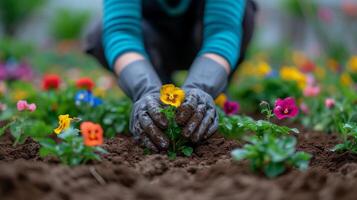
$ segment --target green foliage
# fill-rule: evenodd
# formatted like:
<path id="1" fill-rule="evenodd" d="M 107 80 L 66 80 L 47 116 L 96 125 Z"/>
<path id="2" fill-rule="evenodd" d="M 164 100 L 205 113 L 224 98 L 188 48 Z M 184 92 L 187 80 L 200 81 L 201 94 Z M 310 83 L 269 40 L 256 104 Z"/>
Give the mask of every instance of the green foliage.
<path id="1" fill-rule="evenodd" d="M 78 39 L 79 39 L 80 36 L 90 17 L 90 13 L 86 11 L 78 11 L 70 10 L 62 8 L 63 9 L 58 9 L 55 14 L 55 16 L 51 24 L 51 32 L 55 39 L 59 40 Z"/>
<path id="2" fill-rule="evenodd" d="M 8 59 L 13 58 L 19 60 L 23 59 L 30 56 L 34 51 L 35 50 L 34 46 L 28 43 L 22 42 L 9 38 L 5 37 L 5 38 L 0 39 L 0 60 L 2 60 L 4 61 Z"/>
<path id="3" fill-rule="evenodd" d="M 224 136 L 228 138 L 239 139 L 243 136 L 248 133 L 253 133 L 260 137 L 266 134 L 271 134 L 275 136 L 289 135 L 289 132 L 299 133 L 298 129 L 294 128 L 290 128 L 285 126 L 280 126 L 265 120 L 255 120 L 249 117 L 245 116 L 241 116 L 235 115 L 231 116 L 227 116 L 222 112 L 220 112 L 219 123 L 219 132 Z"/>
<path id="4" fill-rule="evenodd" d="M 91 160 L 96 160 L 100 161 L 101 159 L 98 153 L 105 154 L 108 152 L 100 147 L 85 146 L 83 142 L 83 138 L 79 134 L 79 130 L 77 129 L 70 128 L 57 136 L 61 139 L 61 142 L 57 143 L 53 140 L 49 138 L 44 138 L 46 139 L 39 140 L 41 147 L 39 152 L 41 157 L 52 156 L 56 157 L 64 164 L 68 165 L 73 166 L 86 163 Z"/>
<path id="5" fill-rule="evenodd" d="M 351 121 L 357 120 L 357 111 L 356 106 L 354 106 L 352 102 L 346 98 L 342 99 L 339 101 L 337 100 L 335 105 L 331 108 L 326 108 L 324 101 L 325 101 L 324 97 L 315 97 L 317 98 L 305 99 L 304 103 L 309 107 L 309 113 L 303 114 L 301 118 L 301 121 L 304 126 L 311 128 L 316 131 L 323 131 L 328 133 L 339 132 L 339 124 L 344 123 Z"/>
<path id="6" fill-rule="evenodd" d="M 1 0 L 0 3 L 0 19 L 3 24 L 5 29 L 5 33 L 9 35 L 13 35 L 15 32 L 15 30 L 22 20 L 23 20 L 27 19 L 30 14 L 38 8 L 42 6 L 47 1 L 45 0 L 27 0 L 23 1 L 15 0 Z"/>
<path id="7" fill-rule="evenodd" d="M 283 6 L 288 12 L 297 17 L 303 17 L 307 14 L 305 13 L 314 14 L 317 12 L 317 5 L 313 1 L 307 0 L 283 0 L 281 1 Z"/>
<path id="8" fill-rule="evenodd" d="M 176 107 L 172 106 L 167 106 L 167 107 L 161 110 L 161 112 L 165 115 L 169 122 L 168 128 L 165 130 L 165 134 L 166 134 L 170 141 L 170 145 L 169 149 L 168 156 L 171 159 L 175 159 L 177 154 L 180 153 L 188 157 L 192 155 L 193 151 L 193 148 L 188 146 L 187 147 L 188 143 L 187 139 L 182 136 L 181 131 L 181 127 L 176 123 L 175 118 L 176 111 Z"/>
<path id="9" fill-rule="evenodd" d="M 233 150 L 231 154 L 232 154 L 233 159 L 238 161 L 243 160 L 249 160 L 252 171 L 263 171 L 265 175 L 271 178 L 279 175 L 283 173 L 287 168 L 291 167 L 295 167 L 301 170 L 305 170 L 308 168 L 309 160 L 311 159 L 311 155 L 304 152 L 296 152 L 295 145 L 296 147 L 296 138 L 289 136 L 276 137 L 272 134 L 265 134 L 262 136 L 252 136 L 247 139 L 248 143 L 243 146 L 243 148 Z"/>
<path id="10" fill-rule="evenodd" d="M 17 112 L 12 118 L 7 120 L 8 121 L 4 126 L 0 128 L 0 136 L 4 134 L 6 130 L 10 130 L 11 135 L 14 137 L 14 145 L 21 144 L 25 142 L 27 138 L 31 138 L 34 140 L 38 140 L 44 138 L 50 134 L 52 133 L 52 127 L 46 124 L 45 122 L 32 119 L 33 115 L 34 114 L 27 111 L 22 111 L 24 112 Z"/>
<path id="11" fill-rule="evenodd" d="M 343 142 L 341 144 L 337 144 L 333 149 L 333 151 L 342 152 L 342 151 L 346 151 L 350 152 L 354 154 L 357 154 L 357 123 L 347 123 L 341 126 L 341 137 Z"/>

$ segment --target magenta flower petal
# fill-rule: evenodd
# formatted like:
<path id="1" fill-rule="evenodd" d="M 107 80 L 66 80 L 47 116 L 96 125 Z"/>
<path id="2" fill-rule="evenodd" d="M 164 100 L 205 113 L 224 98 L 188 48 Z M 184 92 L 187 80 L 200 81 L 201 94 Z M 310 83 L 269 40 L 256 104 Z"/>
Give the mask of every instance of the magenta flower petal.
<path id="1" fill-rule="evenodd" d="M 239 109 L 240 106 L 239 106 L 238 102 L 230 101 L 226 101 L 224 104 L 224 105 L 223 109 L 226 114 L 229 115 L 233 115 L 238 113 Z"/>
<path id="2" fill-rule="evenodd" d="M 296 116 L 299 112 L 299 110 L 296 104 L 295 99 L 291 97 L 288 97 L 284 99 L 277 99 L 275 103 L 275 106 L 273 111 L 276 117 L 280 120 L 286 118 L 292 118 Z"/>

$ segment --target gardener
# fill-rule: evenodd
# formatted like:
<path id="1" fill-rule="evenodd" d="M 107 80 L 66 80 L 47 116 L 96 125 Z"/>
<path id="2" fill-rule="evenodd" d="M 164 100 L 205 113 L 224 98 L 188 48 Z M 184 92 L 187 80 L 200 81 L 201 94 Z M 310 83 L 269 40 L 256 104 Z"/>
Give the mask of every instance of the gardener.
<path id="1" fill-rule="evenodd" d="M 162 106 L 159 97 L 160 88 L 163 83 L 170 83 L 172 71 L 189 68 L 189 74 L 183 86 L 186 94 L 184 102 L 178 110 L 176 120 L 183 128 L 182 134 L 195 143 L 206 139 L 218 130 L 218 118 L 213 99 L 225 90 L 229 77 L 243 59 L 246 48 L 252 35 L 255 9 L 255 4 L 250 0 L 104 0 L 104 13 L 103 28 L 98 27 L 89 34 L 86 51 L 96 57 L 102 65 L 115 72 L 118 78 L 119 85 L 122 89 L 134 102 L 130 125 L 130 130 L 138 141 L 146 147 L 156 152 L 168 149 L 169 143 L 163 132 L 169 123 L 160 111 Z"/>

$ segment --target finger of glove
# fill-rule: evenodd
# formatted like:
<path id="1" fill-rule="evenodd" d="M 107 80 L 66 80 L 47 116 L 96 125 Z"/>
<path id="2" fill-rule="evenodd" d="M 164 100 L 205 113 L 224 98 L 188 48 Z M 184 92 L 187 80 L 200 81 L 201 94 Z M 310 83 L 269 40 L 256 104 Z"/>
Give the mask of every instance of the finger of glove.
<path id="1" fill-rule="evenodd" d="M 150 139 L 149 137 L 144 134 L 140 136 L 141 145 L 147 148 L 151 151 L 155 153 L 158 153 L 159 151 L 158 149 Z"/>
<path id="2" fill-rule="evenodd" d="M 201 122 L 205 114 L 206 109 L 205 106 L 206 105 L 201 104 L 197 106 L 196 114 L 195 112 L 192 117 L 190 119 L 187 124 L 184 128 L 182 132 L 182 135 L 187 138 L 191 138 L 190 137 L 196 129 Z"/>
<path id="3" fill-rule="evenodd" d="M 213 122 L 210 126 L 207 132 L 203 137 L 205 139 L 207 139 L 217 132 L 219 127 L 219 119 L 217 114 L 215 111 L 215 117 Z"/>
<path id="4" fill-rule="evenodd" d="M 195 112 L 195 110 L 198 104 L 198 101 L 195 95 L 192 94 L 188 94 L 184 102 L 178 109 L 176 114 L 175 119 L 178 124 L 182 126 L 186 125 L 187 122 Z"/>
<path id="5" fill-rule="evenodd" d="M 163 133 L 154 123 L 150 117 L 147 113 L 144 112 L 139 115 L 139 120 L 140 124 L 144 131 L 148 136 L 153 143 L 161 150 L 167 150 L 168 146 L 169 146 L 169 142 L 168 140 Z"/>
<path id="6" fill-rule="evenodd" d="M 203 137 L 203 136 L 214 121 L 215 115 L 215 110 L 213 109 L 209 109 L 206 113 L 201 123 L 196 131 L 192 134 L 191 139 L 194 142 L 199 142 Z"/>
<path id="7" fill-rule="evenodd" d="M 160 108 L 161 106 L 159 102 L 155 99 L 153 98 L 149 98 L 147 102 L 147 110 L 151 118 L 153 119 L 154 123 L 162 129 L 166 129 L 168 126 L 168 121 L 164 114 L 160 112 Z"/>

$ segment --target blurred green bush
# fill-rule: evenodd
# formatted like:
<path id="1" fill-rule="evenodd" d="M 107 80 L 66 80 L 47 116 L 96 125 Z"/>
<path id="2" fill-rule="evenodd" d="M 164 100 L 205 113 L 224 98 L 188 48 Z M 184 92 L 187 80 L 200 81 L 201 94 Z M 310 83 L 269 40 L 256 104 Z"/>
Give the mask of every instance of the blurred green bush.
<path id="1" fill-rule="evenodd" d="M 90 13 L 87 11 L 76 11 L 63 8 L 57 10 L 53 19 L 50 27 L 50 31 L 53 36 L 56 40 L 74 40 L 79 38 L 84 28 L 87 24 L 90 18 Z"/>
<path id="2" fill-rule="evenodd" d="M 13 36 L 15 33 L 17 28 L 23 20 L 27 18 L 30 14 L 40 7 L 46 3 L 46 0 L 21 0 L 23 1 L 17 0 L 1 0 L 0 3 L 0 20 L 4 27 L 4 31 L 6 35 Z"/>

